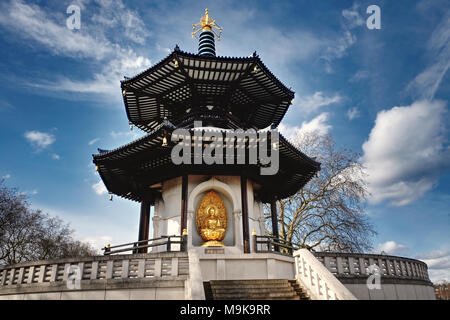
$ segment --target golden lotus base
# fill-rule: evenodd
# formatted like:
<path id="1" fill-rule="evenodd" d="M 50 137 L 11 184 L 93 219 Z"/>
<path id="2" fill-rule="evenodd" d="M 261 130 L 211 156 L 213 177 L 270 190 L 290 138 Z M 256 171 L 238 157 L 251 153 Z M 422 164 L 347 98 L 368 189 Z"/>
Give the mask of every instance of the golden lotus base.
<path id="1" fill-rule="evenodd" d="M 221 247 L 225 246 L 223 242 L 214 240 L 210 240 L 210 241 L 205 242 L 200 246 L 205 247 Z"/>

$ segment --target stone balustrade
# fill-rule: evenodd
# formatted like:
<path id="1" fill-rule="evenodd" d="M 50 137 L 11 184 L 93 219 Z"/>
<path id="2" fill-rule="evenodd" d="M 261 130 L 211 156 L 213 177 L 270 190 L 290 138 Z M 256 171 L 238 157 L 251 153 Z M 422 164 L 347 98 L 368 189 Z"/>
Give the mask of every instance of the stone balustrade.
<path id="1" fill-rule="evenodd" d="M 109 290 L 138 289 L 145 289 L 159 287 L 178 287 L 184 292 L 184 283 L 189 273 L 189 264 L 187 252 L 163 252 L 159 253 L 100 256 L 73 258 L 44 261 L 29 262 L 6 266 L 0 266 L 0 298 L 4 295 L 39 293 L 95 290 L 104 292 Z M 73 285 L 77 279 L 79 284 L 78 288 Z"/>
<path id="2" fill-rule="evenodd" d="M 296 276 L 296 279 L 307 292 L 309 296 L 312 300 L 356 300 L 356 297 L 321 263 L 311 252 L 306 249 L 299 249 L 294 252 Z"/>
<path id="3" fill-rule="evenodd" d="M 408 280 L 409 284 L 411 281 L 422 282 L 425 284 L 431 284 L 428 274 L 427 265 L 422 261 L 406 258 L 394 256 L 370 254 L 337 253 L 321 252 L 313 252 L 317 259 L 322 262 L 327 269 L 340 280 L 345 282 L 346 279 L 355 279 L 359 278 L 364 281 L 374 272 L 370 270 L 370 266 L 377 266 L 382 279 L 386 282 L 388 280 Z"/>

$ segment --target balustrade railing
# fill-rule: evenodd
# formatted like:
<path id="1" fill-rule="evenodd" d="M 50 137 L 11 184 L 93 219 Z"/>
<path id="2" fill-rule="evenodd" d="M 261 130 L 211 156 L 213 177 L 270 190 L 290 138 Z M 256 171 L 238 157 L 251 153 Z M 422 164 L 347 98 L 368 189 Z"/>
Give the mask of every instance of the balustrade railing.
<path id="1" fill-rule="evenodd" d="M 272 236 L 267 235 L 263 236 L 253 235 L 253 252 L 265 253 L 270 252 L 282 254 L 292 256 L 293 252 L 300 248 L 298 245 L 290 243 L 282 239 Z"/>
<path id="2" fill-rule="evenodd" d="M 416 280 L 430 282 L 428 274 L 427 265 L 423 262 L 418 260 L 406 258 L 385 255 L 345 253 L 313 252 L 317 259 L 334 275 L 339 278 L 356 278 L 358 277 L 365 278 L 374 273 L 373 268 L 370 272 L 370 267 L 376 266 L 380 275 L 385 278 L 390 278 Z"/>
<path id="3" fill-rule="evenodd" d="M 107 246 L 103 248 L 104 252 L 104 255 L 109 255 L 127 252 L 138 253 L 142 253 L 143 249 L 158 247 L 164 246 L 166 252 L 179 251 L 184 251 L 186 247 L 187 241 L 187 235 L 182 236 L 172 235 L 170 236 L 162 236 L 158 238 L 151 239 L 134 242 L 127 243 L 113 246 Z"/>
<path id="4" fill-rule="evenodd" d="M 189 266 L 187 253 L 179 252 L 168 253 L 160 253 L 125 255 L 100 256 L 73 258 L 45 261 L 30 262 L 7 266 L 0 266 L 0 290 L 9 286 L 29 284 L 63 284 L 67 281 L 69 277 L 78 276 L 80 281 L 99 280 L 148 279 L 155 279 L 172 276 L 171 277 L 187 276 L 189 272 Z"/>
<path id="5" fill-rule="evenodd" d="M 312 300 L 356 300 L 355 296 L 307 249 L 300 249 L 294 252 L 296 276 L 296 280 L 305 288 Z"/>

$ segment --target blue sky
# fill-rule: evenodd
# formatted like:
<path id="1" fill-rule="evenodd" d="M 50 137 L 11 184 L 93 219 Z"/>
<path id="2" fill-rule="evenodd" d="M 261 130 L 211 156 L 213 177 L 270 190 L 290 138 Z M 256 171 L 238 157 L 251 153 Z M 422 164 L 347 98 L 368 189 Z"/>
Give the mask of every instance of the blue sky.
<path id="1" fill-rule="evenodd" d="M 142 135 L 138 130 L 130 131 L 121 97 L 119 80 L 138 73 L 164 58 L 177 43 L 183 51 L 197 52 L 197 43 L 189 34 L 207 6 L 211 15 L 224 29 L 223 38 L 215 47 L 219 56 L 248 56 L 256 50 L 263 61 L 281 81 L 296 92 L 296 97 L 280 128 L 288 137 L 309 130 L 332 134 L 339 145 L 359 152 L 368 172 L 368 183 L 372 195 L 366 209 L 379 234 L 374 240 L 375 251 L 419 258 L 427 262 L 433 280 L 450 279 L 450 181 L 449 114 L 450 84 L 448 70 L 450 66 L 450 4 L 446 0 L 424 1 L 125 1 L 118 0 L 40 1 L 7 1 L 0 3 L 0 174 L 9 186 L 15 186 L 28 195 L 32 206 L 67 220 L 76 231 L 76 237 L 100 247 L 106 244 L 133 241 L 137 236 L 139 205 L 117 198 L 110 202 L 94 169 L 91 156 L 97 147 L 108 149 L 117 147 Z M 72 3 L 81 7 L 81 30 L 68 30 L 66 9 Z M 374 4 L 381 8 L 381 30 L 369 30 L 366 25 L 368 6 Z"/>

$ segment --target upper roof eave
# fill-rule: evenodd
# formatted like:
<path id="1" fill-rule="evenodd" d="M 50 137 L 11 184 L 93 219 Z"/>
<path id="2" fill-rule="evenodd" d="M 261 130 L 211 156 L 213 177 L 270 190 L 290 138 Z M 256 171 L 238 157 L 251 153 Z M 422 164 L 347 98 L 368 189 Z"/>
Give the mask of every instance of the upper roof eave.
<path id="1" fill-rule="evenodd" d="M 192 58 L 212 60 L 233 61 L 251 62 L 256 63 L 260 66 L 269 77 L 280 86 L 287 95 L 293 98 L 295 94 L 292 90 L 282 83 L 269 69 L 262 61 L 259 56 L 256 52 L 252 55 L 248 57 L 239 57 L 217 56 L 216 57 L 210 56 L 202 56 L 177 49 L 175 49 L 166 57 L 159 61 L 159 62 L 133 77 L 127 78 L 121 81 L 121 86 L 122 88 L 140 79 L 154 71 L 158 69 L 167 62 L 172 60 L 174 56 L 183 56 L 187 58 Z"/>

